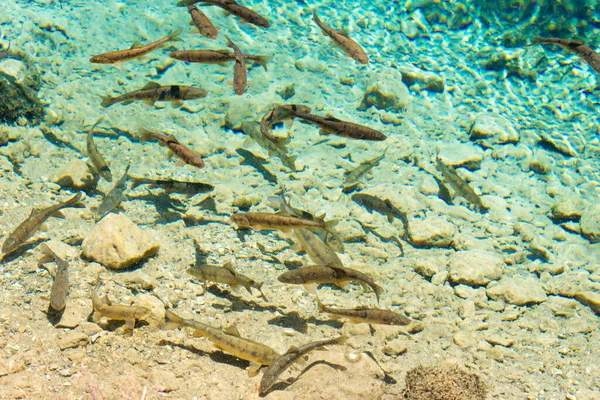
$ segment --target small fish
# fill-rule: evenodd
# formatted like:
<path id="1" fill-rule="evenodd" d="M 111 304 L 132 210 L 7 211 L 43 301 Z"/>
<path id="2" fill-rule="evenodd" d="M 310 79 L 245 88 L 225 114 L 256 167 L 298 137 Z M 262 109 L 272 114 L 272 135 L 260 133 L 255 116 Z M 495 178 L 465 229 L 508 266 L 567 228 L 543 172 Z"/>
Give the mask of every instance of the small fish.
<path id="1" fill-rule="evenodd" d="M 295 155 L 292 156 L 288 155 L 288 149 L 281 143 L 277 144 L 273 143 L 261 133 L 259 123 L 254 121 L 243 121 L 240 128 L 269 153 L 269 156 L 274 155 L 278 157 L 284 165 L 294 171 L 296 171 L 296 167 L 295 163 L 297 156 Z"/>
<path id="2" fill-rule="evenodd" d="M 188 319 L 184 319 L 167 309 L 165 315 L 166 322 L 162 329 L 165 330 L 174 329 L 186 326 L 194 329 L 194 337 L 202 336 L 211 341 L 219 349 L 241 359 L 250 361 L 251 365 L 247 372 L 252 376 L 256 374 L 262 365 L 269 365 L 276 359 L 280 357 L 279 353 L 267 346 L 239 336 L 239 333 L 235 327 L 230 327 L 224 330 L 221 330 L 200 322 Z"/>
<path id="3" fill-rule="evenodd" d="M 468 184 L 455 170 L 452 166 L 448 166 L 442 163 L 439 157 L 436 161 L 436 166 L 442 173 L 445 179 L 454 189 L 457 193 L 469 202 L 481 213 L 486 213 L 489 209 L 484 206 L 480 198 Z"/>
<path id="4" fill-rule="evenodd" d="M 61 209 L 74 207 L 79 208 L 84 207 L 80 201 L 84 195 L 80 192 L 75 195 L 67 201 L 40 210 L 33 208 L 31 211 L 27 219 L 19 225 L 15 229 L 4 242 L 2 248 L 2 253 L 5 255 L 13 252 L 23 245 L 49 217 L 64 217 L 60 211 Z"/>
<path id="5" fill-rule="evenodd" d="M 362 162 L 361 164 L 351 171 L 349 171 L 344 180 L 344 184 L 347 185 L 356 182 L 370 170 L 379 164 L 384 157 L 387 150 L 387 147 L 381 155 L 369 160 Z"/>
<path id="6" fill-rule="evenodd" d="M 313 13 L 313 20 L 322 30 L 326 35 L 330 37 L 341 50 L 356 61 L 364 65 L 368 64 L 368 56 L 361 46 L 349 37 L 325 25 L 318 17 L 315 10 Z"/>
<path id="7" fill-rule="evenodd" d="M 68 263 L 57 255 L 43 242 L 40 246 L 40 248 L 45 255 L 39 260 L 38 264 L 41 264 L 52 261 L 56 263 L 56 270 L 54 276 L 54 281 L 51 289 L 50 300 L 50 308 L 55 311 L 59 312 L 65 309 L 69 287 L 69 278 Z"/>
<path id="8" fill-rule="evenodd" d="M 331 116 L 327 117 L 318 116 L 313 114 L 300 112 L 296 110 L 292 110 L 295 117 L 303 120 L 303 121 L 320 127 L 320 134 L 325 135 L 333 134 L 339 136 L 351 139 L 373 141 L 383 141 L 388 137 L 376 130 L 365 126 L 340 120 Z"/>
<path id="9" fill-rule="evenodd" d="M 600 55 L 591 48 L 583 43 L 583 41 L 558 38 L 546 38 L 534 37 L 532 40 L 532 44 L 554 44 L 577 54 L 597 72 L 600 73 Z"/>
<path id="10" fill-rule="evenodd" d="M 443 182 L 443 180 L 434 175 L 432 175 L 438 186 L 438 197 L 443 200 L 446 204 L 451 205 L 453 205 L 453 202 L 452 197 L 448 188 Z"/>
<path id="11" fill-rule="evenodd" d="M 260 130 L 264 137 L 276 144 L 281 143 L 286 144 L 289 142 L 289 138 L 279 138 L 274 136 L 272 130 L 273 126 L 286 120 L 289 120 L 294 117 L 292 110 L 296 110 L 305 113 L 309 113 L 312 111 L 309 107 L 301 105 L 277 105 L 264 115 L 260 123 Z"/>
<path id="12" fill-rule="evenodd" d="M 181 61 L 192 63 L 214 64 L 225 65 L 230 62 L 237 61 L 237 59 L 234 53 L 228 50 L 180 50 L 169 53 L 169 57 Z M 255 55 L 243 54 L 244 62 L 249 60 L 261 65 L 266 72 L 268 70 L 267 63 L 272 58 L 269 56 Z"/>
<path id="13" fill-rule="evenodd" d="M 291 346 L 288 351 L 273 361 L 270 366 L 266 368 L 260 383 L 259 392 L 261 395 L 267 392 L 277 380 L 280 375 L 284 372 L 294 363 L 299 359 L 311 351 L 328 345 L 341 344 L 346 340 L 346 336 L 339 336 L 339 337 L 331 339 L 312 342 L 301 345 L 299 347 Z"/>
<path id="14" fill-rule="evenodd" d="M 214 186 L 206 183 L 198 182 L 192 182 L 180 181 L 173 179 L 164 179 L 166 180 L 129 176 L 132 182 L 131 189 L 141 185 L 148 185 L 153 188 L 157 188 L 158 187 L 163 189 L 168 193 L 177 193 L 186 194 L 188 198 L 197 194 L 210 192 L 214 190 Z"/>
<path id="15" fill-rule="evenodd" d="M 241 284 L 251 295 L 252 293 L 251 287 L 257 289 L 260 293 L 262 298 L 266 301 L 268 301 L 261 290 L 263 283 L 259 283 L 248 277 L 235 271 L 231 263 L 228 262 L 222 266 L 208 265 L 196 266 L 187 270 L 189 274 L 203 281 L 205 292 L 206 290 L 206 282 L 209 281 L 230 285 L 235 292 Z"/>
<path id="16" fill-rule="evenodd" d="M 227 40 L 227 46 L 232 48 L 234 52 L 235 59 L 233 84 L 234 90 L 237 95 L 243 95 L 248 87 L 247 80 L 247 70 L 245 64 L 245 57 L 244 55 L 236 44 L 232 42 L 230 38 L 226 36 Z"/>
<path id="17" fill-rule="evenodd" d="M 121 178 L 117 181 L 113 187 L 103 199 L 101 203 L 95 211 L 97 219 L 100 219 L 117 208 L 120 204 L 123 198 L 124 193 L 127 189 L 128 171 L 131 165 L 127 165 L 127 166 Z"/>
<path id="18" fill-rule="evenodd" d="M 177 30 L 171 34 L 147 45 L 142 46 L 136 41 L 130 49 L 114 51 L 93 56 L 89 61 L 93 63 L 108 64 L 112 64 L 118 67 L 120 63 L 126 61 L 141 57 L 161 47 L 170 41 L 178 41 L 182 40 L 178 36 L 183 31 Z"/>
<path id="19" fill-rule="evenodd" d="M 200 88 L 196 88 L 188 86 L 173 85 L 167 86 L 162 86 L 155 82 L 148 82 L 142 89 L 130 92 L 114 98 L 108 97 L 102 97 L 102 107 L 107 108 L 114 104 L 119 103 L 126 105 L 136 101 L 143 101 L 151 106 L 158 101 L 170 101 L 174 107 L 180 106 L 184 100 L 192 100 L 202 98 L 207 96 L 207 92 Z"/>
<path id="20" fill-rule="evenodd" d="M 188 5 L 187 7 L 190 14 L 192 20 L 191 22 L 196 28 L 201 35 L 210 39 L 216 39 L 218 36 L 218 32 L 215 26 L 211 22 L 206 15 L 195 6 L 193 5 Z"/>
<path id="21" fill-rule="evenodd" d="M 4 50 L 0 51 L 0 60 L 5 59 L 3 58 L 8 58 L 11 45 L 10 41 L 8 47 Z"/>
<path id="22" fill-rule="evenodd" d="M 231 220 L 240 228 L 247 228 L 251 227 L 255 230 L 278 230 L 286 231 L 297 228 L 304 228 L 312 230 L 324 229 L 332 233 L 332 228 L 337 224 L 338 220 L 333 220 L 325 222 L 324 220 L 310 220 L 294 217 L 283 216 L 278 214 L 262 212 L 246 212 L 232 215 Z"/>
<path id="23" fill-rule="evenodd" d="M 293 230 L 295 236 L 298 240 L 302 247 L 308 254 L 315 264 L 324 266 L 343 267 L 342 262 L 335 252 L 318 236 L 310 230 L 301 228 Z"/>
<path id="24" fill-rule="evenodd" d="M 345 318 L 354 323 L 361 323 L 404 326 L 408 325 L 413 321 L 405 316 L 386 309 L 360 307 L 352 309 L 340 309 L 327 307 L 322 304 L 317 297 L 317 302 L 320 312 L 331 314 L 336 317 Z"/>
<path id="25" fill-rule="evenodd" d="M 151 316 L 151 311 L 148 307 L 138 306 L 114 305 L 110 302 L 107 294 L 103 299 L 97 293 L 101 283 L 99 276 L 96 285 L 92 292 L 91 298 L 94 311 L 95 311 L 94 320 L 98 321 L 101 317 L 105 317 L 109 319 L 124 321 L 126 325 L 133 335 L 133 328 L 134 330 L 136 320 L 145 320 Z"/>
<path id="26" fill-rule="evenodd" d="M 391 224 L 396 217 L 402 222 L 404 230 L 404 236 L 408 238 L 410 237 L 409 222 L 406 214 L 394 206 L 389 199 L 382 200 L 374 196 L 363 193 L 352 194 L 352 200 L 364 207 L 370 212 L 376 211 L 387 216 L 388 220 Z"/>
<path id="27" fill-rule="evenodd" d="M 201 6 L 209 6 L 213 5 L 219 7 L 251 24 L 265 28 L 270 28 L 270 23 L 266 19 L 250 9 L 239 4 L 233 0 L 183 0 L 176 4 L 179 6 L 186 6 L 197 3 L 202 3 Z"/>
<path id="28" fill-rule="evenodd" d="M 183 163 L 199 168 L 202 168 L 206 165 L 200 155 L 179 142 L 175 137 L 171 136 L 152 132 L 142 128 L 141 127 L 140 131 L 144 140 L 156 139 L 161 146 L 167 146 L 171 152 L 177 156 Z"/>
<path id="29" fill-rule="evenodd" d="M 369 286 L 375 293 L 378 303 L 383 292 L 383 288 L 375 283 L 369 276 L 359 271 L 353 269 L 341 267 L 313 265 L 314 266 L 307 266 L 281 274 L 278 278 L 279 282 L 290 284 L 303 284 L 310 293 L 315 293 L 317 284 L 335 284 L 341 288 L 346 289 L 348 281 L 355 281 L 364 286 Z"/>
<path id="30" fill-rule="evenodd" d="M 102 156 L 99 152 L 94 142 L 93 137 L 93 133 L 94 129 L 103 118 L 104 117 L 100 117 L 89 130 L 87 134 L 86 142 L 87 148 L 87 154 L 91 162 L 94 171 L 98 174 L 108 182 L 112 182 L 113 177 L 108 165 Z"/>
<path id="31" fill-rule="evenodd" d="M 243 159 L 242 164 L 248 165 L 253 167 L 268 181 L 275 184 L 277 183 L 277 177 L 267 169 L 264 165 L 267 162 L 264 158 L 257 156 L 251 152 L 242 148 L 238 148 L 236 151 Z"/>

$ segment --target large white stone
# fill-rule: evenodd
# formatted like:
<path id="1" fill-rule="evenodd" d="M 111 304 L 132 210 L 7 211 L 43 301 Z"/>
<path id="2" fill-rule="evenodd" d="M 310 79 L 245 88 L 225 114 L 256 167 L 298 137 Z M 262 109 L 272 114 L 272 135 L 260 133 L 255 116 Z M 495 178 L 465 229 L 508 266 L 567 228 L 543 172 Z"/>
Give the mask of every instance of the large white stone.
<path id="1" fill-rule="evenodd" d="M 519 306 L 538 304 L 546 301 L 547 296 L 539 281 L 531 277 L 519 277 L 515 278 L 503 278 L 500 282 L 490 284 L 486 290 L 486 294 L 492 299 L 497 301 L 502 300 L 507 303 Z"/>
<path id="2" fill-rule="evenodd" d="M 450 280 L 453 284 L 465 284 L 473 287 L 484 286 L 490 282 L 501 278 L 505 265 L 504 261 L 496 254 L 488 251 L 480 250 L 472 250 L 470 251 L 463 251 L 457 252 L 450 256 L 449 266 Z"/>

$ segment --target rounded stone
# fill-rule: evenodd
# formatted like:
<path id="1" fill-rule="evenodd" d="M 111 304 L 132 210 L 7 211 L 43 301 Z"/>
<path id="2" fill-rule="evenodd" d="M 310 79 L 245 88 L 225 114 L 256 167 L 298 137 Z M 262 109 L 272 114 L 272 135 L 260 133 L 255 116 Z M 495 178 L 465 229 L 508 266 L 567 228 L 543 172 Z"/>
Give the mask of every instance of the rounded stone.
<path id="1" fill-rule="evenodd" d="M 449 265 L 450 280 L 452 284 L 463 284 L 474 287 L 485 286 L 490 282 L 501 278 L 505 265 L 504 261 L 496 254 L 488 251 L 480 250 L 472 250 L 470 251 L 463 251 L 457 252 L 450 256 Z"/>

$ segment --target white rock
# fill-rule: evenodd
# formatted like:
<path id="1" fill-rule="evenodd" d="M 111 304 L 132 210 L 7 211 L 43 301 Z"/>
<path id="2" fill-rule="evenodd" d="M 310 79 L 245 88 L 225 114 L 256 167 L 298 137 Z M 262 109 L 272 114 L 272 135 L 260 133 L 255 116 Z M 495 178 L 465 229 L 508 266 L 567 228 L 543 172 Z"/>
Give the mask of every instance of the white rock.
<path id="1" fill-rule="evenodd" d="M 452 243 L 453 237 L 456 232 L 455 226 L 442 217 L 430 217 L 423 220 L 412 220 L 411 222 L 412 246 L 419 248 L 423 248 L 440 247 L 444 248 L 451 247 Z"/>
<path id="2" fill-rule="evenodd" d="M 53 174 L 50 180 L 58 184 L 63 187 L 78 189 L 82 189 L 91 187 L 95 185 L 97 181 L 87 163 L 82 160 L 75 159 L 69 163 L 62 166 L 57 172 Z"/>
<path id="3" fill-rule="evenodd" d="M 491 252 L 480 250 L 465 251 L 457 252 L 451 255 L 449 263 L 450 281 L 454 284 L 464 284 L 474 287 L 487 285 L 491 281 L 501 279 L 505 265 L 504 261 L 497 255 Z"/>
<path id="4" fill-rule="evenodd" d="M 159 248 L 157 241 L 148 233 L 142 230 L 123 214 L 110 214 L 99 222 L 84 240 L 82 246 L 82 253 L 83 257 L 97 262 L 113 270 L 121 270 L 129 267 L 136 263 L 154 255 L 158 252 Z"/>
<path id="5" fill-rule="evenodd" d="M 449 165 L 456 168 L 459 167 L 464 167 L 470 170 L 475 170 L 480 168 L 483 157 L 483 152 L 480 148 L 470 144 L 451 144 L 449 145 L 441 146 L 438 157 L 444 165 Z"/>
<path id="6" fill-rule="evenodd" d="M 547 298 L 546 293 L 537 279 L 529 277 L 517 277 L 515 278 L 504 278 L 499 282 L 495 284 L 490 284 L 486 291 L 487 295 L 494 300 L 503 300 L 510 304 L 521 306 L 543 303 Z"/>
<path id="7" fill-rule="evenodd" d="M 470 131 L 470 139 L 486 145 L 490 147 L 493 145 L 498 144 L 515 143 L 519 141 L 519 134 L 515 129 L 510 121 L 503 117 L 492 113 L 479 113 L 476 117 Z"/>

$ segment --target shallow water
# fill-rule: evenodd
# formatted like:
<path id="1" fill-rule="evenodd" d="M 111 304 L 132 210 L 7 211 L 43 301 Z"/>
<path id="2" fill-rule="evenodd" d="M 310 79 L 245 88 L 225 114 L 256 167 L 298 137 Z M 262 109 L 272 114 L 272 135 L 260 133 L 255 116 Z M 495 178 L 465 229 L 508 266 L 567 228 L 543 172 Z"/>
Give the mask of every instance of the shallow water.
<path id="1" fill-rule="evenodd" d="M 6 1 L 0 7 L 0 45 L 11 46 L 7 58 L 0 60 L 0 77 L 30 95 L 18 72 L 25 66 L 39 71 L 39 98 L 45 114 L 38 126 L 23 117 L 0 126 L 0 240 L 4 241 L 31 212 L 65 200 L 78 191 L 59 180 L 60 175 L 90 174 L 86 165 L 86 131 L 102 116 L 94 132 L 95 144 L 109 165 L 115 180 L 86 187 L 85 208 L 64 209 L 65 219 L 51 218 L 17 254 L 5 256 L 0 281 L 0 398 L 256 398 L 261 375 L 248 377 L 247 363 L 213 348 L 209 341 L 182 330 L 160 331 L 163 308 L 219 328 L 236 324 L 242 336 L 268 345 L 281 354 L 291 346 L 347 334 L 347 344 L 312 353 L 308 361 L 281 376 L 298 380 L 286 387 L 276 385 L 266 398 L 397 398 L 404 393 L 407 373 L 418 366 L 454 365 L 481 378 L 490 398 L 599 399 L 599 341 L 600 253 L 598 97 L 596 72 L 577 55 L 554 45 L 529 45 L 533 36 L 578 39 L 597 49 L 599 10 L 593 2 L 368 2 L 243 2 L 272 23 L 268 30 L 243 22 L 215 7 L 201 7 L 220 32 L 216 41 L 189 32 L 189 12 L 171 2 Z M 229 216 L 242 212 L 273 212 L 267 199 L 283 189 L 294 207 L 335 220 L 346 251 L 337 252 L 344 266 L 365 272 L 384 288 L 379 306 L 405 314 L 423 328 L 355 325 L 318 313 L 314 294 L 276 280 L 284 272 L 315 262 L 292 246 L 296 239 L 290 232 L 238 230 Z M 202 182 L 215 188 L 192 196 L 142 185 L 128 189 L 118 211 L 160 243 L 159 253 L 119 273 L 81 255 L 82 244 L 98 224 L 93 212 L 129 164 L 129 177 Z M 367 126 L 388 136 L 385 141 L 363 141 L 319 133 L 319 127 L 296 120 L 274 126 L 274 135 L 291 138 L 286 148 L 297 157 L 295 172 L 248 137 L 241 128 L 242 121 L 259 121 L 277 102 L 310 106 L 314 114 Z M 270 56 L 268 70 L 248 64 L 248 89 L 239 97 L 232 88 L 234 65 L 189 64 L 168 58 L 169 51 L 188 49 L 227 49 L 227 35 L 247 54 Z M 152 306 L 160 320 L 138 323 L 131 337 L 119 324 L 93 320 L 90 294 L 100 273 L 105 281 L 101 289 L 114 303 Z M 68 327 L 54 326 L 47 314 L 53 271 L 38 267 L 41 240 L 69 262 Z M 101 105 L 102 98 L 142 89 L 150 80 L 165 85 L 189 85 L 207 90 L 208 96 L 174 107 L 167 102 Z M 195 263 L 224 264 L 231 260 L 235 270 L 263 283 L 265 298 L 221 284 L 204 285 L 185 271 Z M 181 28 L 181 40 L 116 67 L 90 63 L 91 56 L 157 40 Z M 489 210 L 482 214 L 449 184 L 453 205 L 438 196 L 436 158 L 453 167 Z M 317 289 L 321 302 L 332 307 L 378 306 L 371 290 L 352 284 L 348 291 L 327 284 Z M 182 165 L 156 142 L 140 139 L 140 128 L 172 135 L 202 156 L 205 168 Z M 370 59 L 365 67 L 346 55 L 311 21 L 314 9 L 325 24 L 347 34 L 364 48 Z M 365 209 L 350 197 L 362 192 L 388 201 L 408 217 L 411 236 L 406 238 L 402 221 Z M 350 189 L 344 189 L 345 173 L 385 152 L 385 157 Z M 242 161 L 238 147 L 251 151 L 277 180 Z M 321 363 L 301 372 L 319 359 L 345 367 L 343 371 Z"/>

